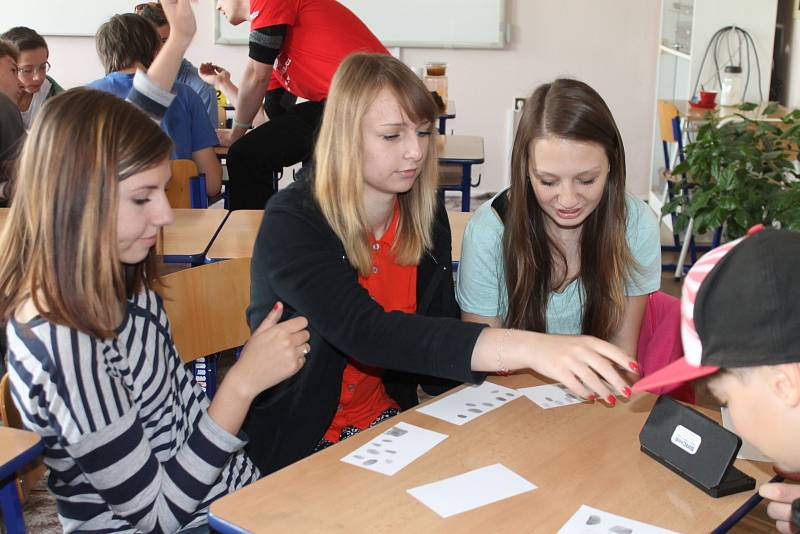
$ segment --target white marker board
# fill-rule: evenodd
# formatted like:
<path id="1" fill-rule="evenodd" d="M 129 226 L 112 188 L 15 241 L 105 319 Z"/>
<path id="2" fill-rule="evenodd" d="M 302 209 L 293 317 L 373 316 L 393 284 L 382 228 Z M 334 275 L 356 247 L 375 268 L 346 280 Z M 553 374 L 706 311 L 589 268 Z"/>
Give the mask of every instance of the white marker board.
<path id="1" fill-rule="evenodd" d="M 15 26 L 24 26 L 31 27 L 44 36 L 94 36 L 99 26 L 116 13 L 131 13 L 137 0 L 0 0 L 2 4 L 0 11 L 0 34 Z"/>
<path id="2" fill-rule="evenodd" d="M 505 0 L 339 0 L 358 16 L 387 47 L 420 48 L 503 48 L 507 42 L 507 24 L 505 18 Z M 248 40 L 249 26 L 246 22 L 235 27 L 230 25 L 222 14 L 218 12 L 215 21 L 215 42 L 221 44 L 246 44 Z"/>

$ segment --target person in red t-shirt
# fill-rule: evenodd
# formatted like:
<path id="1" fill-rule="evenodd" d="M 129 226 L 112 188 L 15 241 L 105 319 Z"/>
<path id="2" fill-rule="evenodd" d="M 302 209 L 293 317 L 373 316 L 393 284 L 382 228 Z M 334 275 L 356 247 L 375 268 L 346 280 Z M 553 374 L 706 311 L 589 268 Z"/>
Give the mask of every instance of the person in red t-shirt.
<path id="1" fill-rule="evenodd" d="M 342 60 L 352 52 L 388 53 L 385 47 L 353 13 L 335 0 L 248 0 L 224 0 L 217 0 L 217 6 L 234 26 L 250 19 L 249 57 L 239 91 L 238 104 L 231 133 L 220 134 L 221 144 L 231 147 L 227 159 L 229 178 L 228 192 L 230 209 L 262 209 L 274 191 L 272 185 L 273 172 L 308 159 L 313 151 L 314 136 L 319 124 L 332 77 Z M 269 121 L 248 133 L 262 100 Z M 297 97 L 307 100 L 298 104 Z"/>

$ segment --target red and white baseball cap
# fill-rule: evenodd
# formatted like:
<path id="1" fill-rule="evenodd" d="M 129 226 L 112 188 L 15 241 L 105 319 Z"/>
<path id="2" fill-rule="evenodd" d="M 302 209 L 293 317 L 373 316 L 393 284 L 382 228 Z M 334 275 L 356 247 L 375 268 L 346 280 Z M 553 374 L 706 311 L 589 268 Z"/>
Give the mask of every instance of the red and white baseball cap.
<path id="1" fill-rule="evenodd" d="M 632 386 L 635 391 L 645 391 L 679 384 L 712 374 L 722 368 L 748 367 L 800 362 L 800 233 L 794 231 L 767 229 L 760 225 L 751 229 L 746 236 L 716 248 L 704 255 L 690 270 L 683 284 L 681 303 L 681 329 L 684 357 L 641 379 Z"/>

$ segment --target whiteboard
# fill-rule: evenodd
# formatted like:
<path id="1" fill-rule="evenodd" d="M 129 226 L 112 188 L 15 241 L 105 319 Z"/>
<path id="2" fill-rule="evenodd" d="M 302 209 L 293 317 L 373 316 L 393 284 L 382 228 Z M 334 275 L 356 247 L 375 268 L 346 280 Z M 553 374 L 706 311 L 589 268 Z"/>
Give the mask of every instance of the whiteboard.
<path id="1" fill-rule="evenodd" d="M 505 18 L 505 0 L 339 0 L 359 17 L 382 42 L 386 47 L 421 48 L 503 48 L 507 42 L 507 24 Z M 219 44 L 244 44 L 248 42 L 249 25 L 245 22 L 236 27 L 232 26 L 220 12 L 216 12 L 215 23 L 215 42 Z"/>
<path id="2" fill-rule="evenodd" d="M 26 26 L 31 27 L 44 36 L 94 36 L 99 26 L 115 14 L 132 12 L 136 0 L 0 0 L 2 4 L 0 19 L 0 33 L 15 26 Z"/>

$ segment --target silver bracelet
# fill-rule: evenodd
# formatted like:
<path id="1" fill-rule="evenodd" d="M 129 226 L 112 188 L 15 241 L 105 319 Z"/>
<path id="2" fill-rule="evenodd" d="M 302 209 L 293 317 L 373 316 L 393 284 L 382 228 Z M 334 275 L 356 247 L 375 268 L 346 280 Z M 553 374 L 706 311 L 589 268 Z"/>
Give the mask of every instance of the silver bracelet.
<path id="1" fill-rule="evenodd" d="M 239 128 L 246 129 L 250 129 L 254 126 L 253 125 L 252 123 L 245 123 L 239 122 L 234 116 L 233 121 L 233 126 Z"/>
<path id="2" fill-rule="evenodd" d="M 503 365 L 503 351 L 504 345 L 506 340 L 513 331 L 510 329 L 506 329 L 502 337 L 498 346 L 497 355 L 497 369 L 496 374 L 503 376 L 507 376 L 511 374 L 511 372 L 508 368 Z"/>

